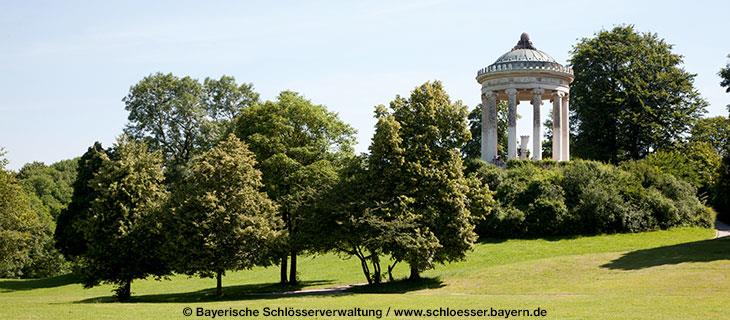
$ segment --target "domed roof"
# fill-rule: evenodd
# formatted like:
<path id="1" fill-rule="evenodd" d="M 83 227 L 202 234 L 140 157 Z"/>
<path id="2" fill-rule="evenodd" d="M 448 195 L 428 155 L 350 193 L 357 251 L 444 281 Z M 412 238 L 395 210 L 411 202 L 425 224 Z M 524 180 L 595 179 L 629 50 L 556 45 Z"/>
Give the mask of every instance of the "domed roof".
<path id="1" fill-rule="evenodd" d="M 522 33 L 520 39 L 515 47 L 510 51 L 506 53 L 496 60 L 494 64 L 519 61 L 537 61 L 558 63 L 553 58 L 546 53 L 535 48 L 529 38 L 528 33 Z"/>
<path id="2" fill-rule="evenodd" d="M 539 61 L 557 63 L 553 58 L 546 53 L 542 51 L 535 49 L 514 49 L 499 57 L 493 64 L 520 61 Z"/>
<path id="3" fill-rule="evenodd" d="M 494 63 L 483 69 L 479 70 L 478 76 L 487 73 L 503 71 L 507 71 L 528 70 L 537 69 L 554 71 L 572 74 L 572 70 L 563 66 L 548 54 L 535 48 L 530 39 L 528 33 L 522 33 L 520 39 L 516 45 L 508 52 L 499 57 Z"/>

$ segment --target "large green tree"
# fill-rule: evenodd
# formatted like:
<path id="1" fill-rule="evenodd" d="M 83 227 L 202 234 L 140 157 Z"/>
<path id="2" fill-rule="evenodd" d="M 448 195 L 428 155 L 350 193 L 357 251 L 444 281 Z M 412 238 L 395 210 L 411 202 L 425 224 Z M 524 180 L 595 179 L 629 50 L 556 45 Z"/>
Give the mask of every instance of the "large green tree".
<path id="1" fill-rule="evenodd" d="M 46 165 L 41 162 L 34 162 L 24 165 L 18 172 L 17 177 L 29 193 L 36 198 L 39 206 L 36 210 L 41 210 L 51 216 L 55 219 L 59 214 L 70 202 L 73 190 L 73 184 L 76 177 L 77 163 L 77 159 L 70 159 L 57 162 L 50 165 Z"/>
<path id="2" fill-rule="evenodd" d="M 83 255 L 82 275 L 85 287 L 91 287 L 103 282 L 117 285 L 116 294 L 120 300 L 126 300 L 130 298 L 132 281 L 152 275 L 161 276 L 169 272 L 159 248 L 163 245 L 163 236 L 160 224 L 161 208 L 168 195 L 163 183 L 164 177 L 162 166 L 163 160 L 161 152 L 150 152 L 147 145 L 122 136 L 116 143 L 109 155 L 101 154 L 102 162 L 98 172 L 90 182 L 96 196 L 92 203 L 84 232 L 87 247 Z"/>
<path id="3" fill-rule="evenodd" d="M 355 130 L 338 118 L 337 114 L 327 110 L 325 106 L 315 104 L 295 92 L 283 91 L 276 100 L 254 105 L 243 110 L 239 116 L 235 129 L 236 135 L 247 143 L 256 156 L 267 194 L 278 204 L 280 213 L 289 234 L 288 245 L 291 267 L 287 281 L 287 256 L 281 257 L 281 283 L 296 283 L 296 258 L 299 252 L 315 245 L 309 241 L 317 237 L 308 236 L 302 220 L 310 216 L 315 204 L 321 200 L 336 181 L 336 172 L 342 159 L 352 156 Z"/>
<path id="4" fill-rule="evenodd" d="M 76 175 L 76 159 L 69 159 L 46 165 L 40 162 L 34 162 L 24 165 L 19 171 L 16 176 L 28 194 L 32 209 L 41 221 L 37 234 L 40 245 L 31 254 L 33 261 L 24 267 L 23 274 L 28 277 L 42 277 L 51 276 L 68 271 L 67 264 L 63 257 L 54 246 L 53 235 L 56 219 L 61 211 L 67 206 L 70 200 Z"/>
<path id="5" fill-rule="evenodd" d="M 202 84 L 198 80 L 188 77 L 178 77 L 170 73 L 166 74 L 157 73 L 146 77 L 130 88 L 128 95 L 123 99 L 126 109 L 129 113 L 127 126 L 125 131 L 129 136 L 146 141 L 152 149 L 162 151 L 165 161 L 167 178 L 173 181 L 180 177 L 187 162 L 195 155 L 213 146 L 229 128 L 232 120 L 241 110 L 257 101 L 259 96 L 254 90 L 251 84 L 237 84 L 233 77 L 224 76 L 219 79 L 205 79 Z"/>
<path id="6" fill-rule="evenodd" d="M 43 233 L 43 223 L 32 209 L 27 194 L 12 172 L 6 171 L 4 167 L 6 163 L 3 150 L 0 148 L 0 278 L 24 276 L 23 269 L 32 262 L 32 252 L 42 250 L 42 241 L 38 240 Z"/>
<path id="7" fill-rule="evenodd" d="M 461 102 L 452 102 L 439 81 L 426 83 L 416 88 L 408 98 L 397 96 L 388 108 L 381 106 L 376 109 L 377 124 L 370 150 L 369 169 L 377 179 L 372 182 L 377 193 L 372 197 L 380 216 L 411 225 L 401 232 L 402 236 L 385 244 L 385 252 L 390 254 L 395 260 L 408 262 L 411 268 L 411 279 L 417 279 L 421 271 L 432 268 L 434 263 L 443 263 L 463 259 L 476 239 L 466 200 L 468 185 L 463 173 L 462 162 L 459 151 L 471 137 L 466 123 L 467 109 Z"/>
<path id="8" fill-rule="evenodd" d="M 718 117 L 703 118 L 696 122 L 691 130 L 691 134 L 689 139 L 690 143 L 708 143 L 720 156 L 727 156 L 730 149 L 730 118 L 722 116 L 716 116 Z"/>
<path id="9" fill-rule="evenodd" d="M 684 70 L 682 56 L 672 52 L 672 46 L 653 33 L 639 33 L 631 25 L 600 31 L 592 37 L 581 39 L 573 48 L 570 62 L 575 73 L 575 79 L 571 86 L 571 107 L 575 112 L 571 120 L 576 122 L 577 135 L 571 151 L 581 158 L 615 162 L 631 159 L 640 159 L 657 150 L 671 146 L 680 141 L 704 112 L 707 105 L 693 85 L 695 75 Z"/>
<path id="10" fill-rule="evenodd" d="M 100 170 L 103 160 L 108 158 L 108 155 L 99 142 L 95 142 L 79 159 L 73 184 L 73 191 L 69 203 L 65 208 L 61 210 L 56 220 L 55 232 L 54 234 L 55 246 L 68 260 L 74 260 L 85 252 L 87 247 L 87 242 L 84 233 L 84 229 L 89 218 L 91 205 L 97 194 L 91 182 L 94 177 Z"/>
<path id="11" fill-rule="evenodd" d="M 222 141 L 215 147 L 194 158 L 188 171 L 172 199 L 174 203 L 167 230 L 169 244 L 168 249 L 176 271 L 192 275 L 196 274 L 205 277 L 215 276 L 217 280 L 217 296 L 222 295 L 222 278 L 226 270 L 249 269 L 257 265 L 269 266 L 279 256 L 274 253 L 283 234 L 281 218 L 277 214 L 275 205 L 263 191 L 261 172 L 255 168 L 255 158 L 246 145 L 231 134 L 227 139 Z"/>

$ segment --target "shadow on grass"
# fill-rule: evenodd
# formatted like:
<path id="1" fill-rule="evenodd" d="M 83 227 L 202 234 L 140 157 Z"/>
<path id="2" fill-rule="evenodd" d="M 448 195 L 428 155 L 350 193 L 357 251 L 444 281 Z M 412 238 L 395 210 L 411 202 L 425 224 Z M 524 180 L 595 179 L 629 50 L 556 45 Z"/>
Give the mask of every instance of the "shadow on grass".
<path id="1" fill-rule="evenodd" d="M 437 289 L 445 286 L 441 279 L 437 277 L 433 278 L 424 278 L 417 280 L 410 280 L 406 279 L 378 284 L 354 286 L 347 290 L 348 292 L 355 293 L 376 293 L 380 294 L 397 293 L 403 293 L 420 290 L 429 289 Z"/>
<path id="2" fill-rule="evenodd" d="M 80 279 L 77 275 L 71 274 L 62 275 L 53 277 L 34 279 L 20 279 L 0 280 L 0 292 L 7 292 L 28 290 L 48 288 L 58 287 L 76 283 L 80 283 Z"/>
<path id="3" fill-rule="evenodd" d="M 299 292 L 302 288 L 310 286 L 332 284 L 333 280 L 316 280 L 312 281 L 301 281 L 296 285 L 282 285 L 277 283 L 252 284 L 233 286 L 223 286 L 223 296 L 219 297 L 215 295 L 215 287 L 192 292 L 173 293 L 165 294 L 133 295 L 128 303 L 181 303 L 204 302 L 246 300 L 275 299 L 287 297 L 311 295 L 336 295 L 343 294 L 344 291 L 334 291 L 329 293 L 324 290 L 316 290 Z M 112 296 L 105 296 L 85 299 L 75 303 L 112 303 L 118 301 Z"/>
<path id="4" fill-rule="evenodd" d="M 722 260 L 730 260 L 730 237 L 685 243 L 674 245 L 648 249 L 644 249 L 630 252 L 625 254 L 621 257 L 601 266 L 608 269 L 634 270 L 664 265 L 672 265 L 687 262 L 708 262 Z"/>

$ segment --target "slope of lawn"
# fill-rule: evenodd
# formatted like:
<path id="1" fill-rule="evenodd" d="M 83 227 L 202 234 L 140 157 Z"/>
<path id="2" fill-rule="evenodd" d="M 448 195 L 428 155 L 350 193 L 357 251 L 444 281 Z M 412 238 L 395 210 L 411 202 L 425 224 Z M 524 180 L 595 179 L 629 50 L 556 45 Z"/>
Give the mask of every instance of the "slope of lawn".
<path id="1" fill-rule="evenodd" d="M 269 292 L 281 290 L 274 282 L 278 279 L 278 270 L 274 268 L 232 272 L 224 277 L 224 297 L 218 300 L 211 296 L 215 280 L 177 276 L 161 281 L 151 279 L 133 282 L 133 303 L 111 303 L 111 285 L 84 290 L 72 275 L 36 280 L 0 280 L 0 319 L 187 319 L 200 317 L 182 315 L 183 308 L 251 308 L 261 310 L 265 307 L 381 309 L 384 315 L 388 308 L 417 308 L 535 309 L 539 307 L 548 311 L 547 319 L 719 319 L 730 316 L 730 238 L 712 239 L 715 230 L 686 228 L 645 233 L 557 239 L 485 241 L 477 245 L 466 261 L 445 265 L 424 273 L 425 280 L 417 283 L 401 282 L 376 288 L 357 287 L 346 292 L 311 295 L 277 295 Z M 327 288 L 364 282 L 357 259 L 342 259 L 335 255 L 300 258 L 300 277 L 304 289 Z M 406 277 L 408 266 L 400 265 L 395 272 L 398 277 Z"/>

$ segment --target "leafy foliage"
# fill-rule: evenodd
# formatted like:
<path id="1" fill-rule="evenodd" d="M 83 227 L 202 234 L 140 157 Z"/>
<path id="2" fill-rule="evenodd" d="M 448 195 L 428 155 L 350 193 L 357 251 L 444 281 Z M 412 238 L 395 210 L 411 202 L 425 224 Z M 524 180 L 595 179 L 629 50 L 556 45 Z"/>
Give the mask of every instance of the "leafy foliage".
<path id="1" fill-rule="evenodd" d="M 721 81 L 720 85 L 725 88 L 726 88 L 726 92 L 730 92 L 730 63 L 728 63 L 725 67 L 721 69 L 719 73 L 718 73 L 721 78 Z M 730 112 L 730 105 L 728 105 L 728 109 Z M 730 55 L 728 55 L 728 58 L 730 58 Z"/>
<path id="2" fill-rule="evenodd" d="M 636 232 L 680 226 L 694 226 L 711 227 L 714 221 L 714 212 L 703 204 L 696 196 L 696 189 L 690 184 L 660 170 L 644 161 L 626 162 L 621 167 L 590 161 L 575 160 L 567 163 L 515 161 L 508 162 L 509 169 L 499 174 L 500 169 L 486 163 L 476 167 L 475 176 L 494 188 L 498 205 L 493 214 L 487 216 L 478 228 L 481 236 L 498 237 L 529 237 L 627 232 Z"/>
<path id="3" fill-rule="evenodd" d="M 672 175 L 689 183 L 698 190 L 700 196 L 704 198 L 712 196 L 713 190 L 718 178 L 718 170 L 720 166 L 722 158 L 710 144 L 706 142 L 692 142 L 677 148 L 665 151 L 659 151 L 648 156 L 644 161 L 648 164 L 656 167 L 661 171 Z"/>
<path id="4" fill-rule="evenodd" d="M 699 119 L 692 128 L 688 143 L 707 143 L 721 156 L 728 156 L 728 150 L 730 150 L 730 118 L 721 116 L 706 118 Z"/>
<path id="5" fill-rule="evenodd" d="M 206 78 L 202 85 L 198 80 L 187 77 L 180 78 L 172 74 L 157 73 L 146 77 L 130 88 L 129 94 L 124 98 L 125 107 L 129 114 L 125 133 L 133 138 L 143 140 L 154 150 L 160 150 L 164 156 L 168 179 L 174 180 L 179 178 L 186 163 L 195 155 L 213 146 L 230 127 L 232 120 L 241 110 L 257 101 L 259 96 L 253 89 L 251 84 L 238 85 L 233 77 L 223 76 L 218 80 Z"/>
<path id="6" fill-rule="evenodd" d="M 441 83 L 437 81 L 426 83 L 416 88 L 407 99 L 397 96 L 387 109 L 383 106 L 376 107 L 376 131 L 371 145 L 368 166 L 372 176 L 369 188 L 373 193 L 370 200 L 376 206 L 370 210 L 384 221 L 405 224 L 395 238 L 385 242 L 383 251 L 389 254 L 397 261 L 407 261 L 411 267 L 411 278 L 417 278 L 420 271 L 432 268 L 434 263 L 443 263 L 463 259 L 476 238 L 466 200 L 468 185 L 464 176 L 459 150 L 470 138 L 466 122 L 467 109 L 459 102 L 451 102 Z"/>
<path id="7" fill-rule="evenodd" d="M 59 215 L 60 211 L 66 207 L 70 201 L 73 190 L 73 184 L 76 178 L 77 162 L 76 158 L 57 162 L 49 166 L 39 162 L 34 162 L 24 165 L 18 172 L 17 177 L 28 193 L 37 199 L 39 206 L 33 208 L 37 211 L 42 211 L 55 219 Z"/>
<path id="8" fill-rule="evenodd" d="M 235 128 L 235 133 L 239 138 L 247 143 L 256 156 L 267 194 L 279 205 L 281 217 L 287 228 L 289 237 L 286 245 L 292 259 L 289 280 L 292 284 L 296 282 L 296 256 L 301 251 L 320 247 L 316 235 L 311 233 L 306 229 L 312 224 L 306 222 L 315 212 L 317 205 L 337 181 L 336 173 L 342 160 L 352 156 L 355 130 L 338 118 L 336 114 L 327 110 L 324 106 L 314 104 L 295 92 L 283 91 L 276 100 L 254 105 L 243 110 L 239 116 Z M 286 275 L 287 264 L 286 257 L 282 257 L 282 269 L 281 282 L 287 282 Z"/>
<path id="9" fill-rule="evenodd" d="M 689 132 L 692 125 L 704 112 L 707 105 L 693 85 L 695 75 L 687 72 L 681 67 L 682 57 L 671 52 L 673 46 L 651 33 L 639 33 L 631 26 L 620 26 L 608 31 L 599 31 L 594 37 L 581 39 L 574 47 L 570 61 L 575 72 L 575 80 L 571 86 L 571 106 L 575 113 L 573 119 L 577 124 L 577 133 L 573 150 L 578 157 L 616 163 L 630 159 L 640 159 L 657 150 L 669 147 L 682 140 L 683 135 Z"/>
<path id="10" fill-rule="evenodd" d="M 227 139 L 222 141 L 215 147 L 194 158 L 189 169 L 173 199 L 174 204 L 166 229 L 176 231 L 168 233 L 168 252 L 177 272 L 189 274 L 197 274 L 204 277 L 218 276 L 218 296 L 222 293 L 220 277 L 228 270 L 249 269 L 257 265 L 269 266 L 281 246 L 280 242 L 282 235 L 282 221 L 276 214 L 276 206 L 262 190 L 261 173 L 256 169 L 254 156 L 243 143 L 231 134 Z"/>
<path id="11" fill-rule="evenodd" d="M 22 270 L 33 261 L 32 254 L 36 251 L 42 250 L 42 244 L 43 222 L 36 213 L 32 211 L 28 197 L 23 188 L 11 172 L 6 171 L 0 165 L 0 278 L 25 276 Z"/>
<path id="12" fill-rule="evenodd" d="M 85 287 L 91 287 L 103 282 L 119 285 L 115 292 L 120 300 L 126 300 L 131 296 L 131 281 L 153 275 L 162 276 L 169 272 L 160 249 L 163 243 L 163 238 L 160 221 L 161 207 L 168 195 L 163 183 L 162 154 L 158 152 L 151 153 L 146 145 L 122 136 L 118 140 L 109 156 L 102 154 L 99 171 L 90 182 L 96 196 L 91 205 L 89 218 L 84 230 L 87 247 L 83 255 L 82 273 Z"/>
<path id="13" fill-rule="evenodd" d="M 49 166 L 39 162 L 35 162 L 24 165 L 19 171 L 16 176 L 28 195 L 33 212 L 37 215 L 40 222 L 36 235 L 36 240 L 39 244 L 31 253 L 32 260 L 23 269 L 23 277 L 44 277 L 56 275 L 68 271 L 69 266 L 63 257 L 54 246 L 53 234 L 55 227 L 55 221 L 59 214 L 69 203 L 73 189 L 72 185 L 76 177 L 77 159 L 70 159 L 57 162 Z"/>
<path id="14" fill-rule="evenodd" d="M 91 181 L 99 171 L 104 160 L 108 158 L 107 152 L 99 142 L 95 142 L 78 160 L 73 189 L 69 204 L 59 214 L 56 220 L 55 232 L 54 234 L 55 246 L 68 260 L 74 260 L 86 251 L 87 245 L 84 229 L 88 226 L 86 224 L 90 216 L 90 210 L 93 200 L 98 196 Z"/>

